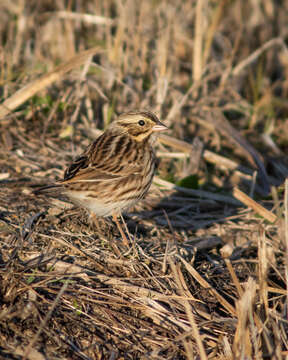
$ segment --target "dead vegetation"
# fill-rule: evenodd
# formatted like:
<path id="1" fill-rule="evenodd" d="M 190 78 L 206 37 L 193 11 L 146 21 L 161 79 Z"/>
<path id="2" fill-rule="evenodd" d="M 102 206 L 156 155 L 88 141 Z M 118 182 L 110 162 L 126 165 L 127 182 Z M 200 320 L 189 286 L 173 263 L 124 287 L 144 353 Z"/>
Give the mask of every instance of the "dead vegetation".
<path id="1" fill-rule="evenodd" d="M 93 0 L 67 1 L 5 0 L 0 3 L 1 77 L 0 138 L 0 358 L 15 359 L 284 359 L 288 356 L 288 182 L 284 183 L 288 173 L 288 101 L 288 50 L 288 4 L 284 1 L 261 0 L 183 1 Z M 95 228 L 84 211 L 72 206 L 64 199 L 51 199 L 33 196 L 32 189 L 60 178 L 66 165 L 122 111 L 147 107 L 156 112 L 171 129 L 169 135 L 161 137 L 158 148 L 159 170 L 149 197 L 125 216 L 130 233 L 131 248 L 125 249 L 113 224 L 101 220 L 100 230 Z"/>

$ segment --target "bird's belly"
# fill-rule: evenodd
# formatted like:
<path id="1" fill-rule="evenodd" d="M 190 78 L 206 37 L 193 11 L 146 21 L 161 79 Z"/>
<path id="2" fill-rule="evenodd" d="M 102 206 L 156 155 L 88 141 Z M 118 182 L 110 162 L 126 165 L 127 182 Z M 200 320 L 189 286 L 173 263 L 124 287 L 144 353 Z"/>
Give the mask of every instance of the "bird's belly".
<path id="1" fill-rule="evenodd" d="M 71 200 L 71 201 L 80 206 L 81 206 L 94 213 L 95 215 L 103 217 L 111 216 L 113 214 L 117 214 L 121 213 L 125 209 L 131 207 L 137 202 L 137 199 L 126 200 L 114 201 L 108 202 L 101 199 L 89 196 L 89 192 L 76 192 L 70 191 L 66 193 Z"/>

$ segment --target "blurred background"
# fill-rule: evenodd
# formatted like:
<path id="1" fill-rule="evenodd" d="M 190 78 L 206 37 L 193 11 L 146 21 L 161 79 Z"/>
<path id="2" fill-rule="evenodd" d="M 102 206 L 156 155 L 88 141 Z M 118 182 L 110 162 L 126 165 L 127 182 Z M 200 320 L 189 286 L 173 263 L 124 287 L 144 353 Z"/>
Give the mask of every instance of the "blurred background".
<path id="1" fill-rule="evenodd" d="M 174 137 L 191 142 L 195 136 L 200 136 L 207 146 L 230 157 L 242 155 L 242 162 L 246 163 L 250 156 L 246 144 L 235 145 L 231 131 L 224 125 L 223 115 L 265 158 L 266 164 L 271 174 L 282 179 L 287 175 L 287 161 L 270 160 L 287 155 L 287 69 L 288 59 L 286 43 L 288 28 L 288 4 L 284 1 L 227 1 L 112 1 L 108 0 L 70 1 L 2 1 L 0 5 L 1 14 L 0 35 L 1 46 L 0 71 L 1 99 L 5 100 L 28 84 L 87 49 L 97 47 L 94 54 L 82 69 L 78 64 L 72 65 L 69 72 L 61 74 L 47 85 L 43 85 L 29 97 L 18 101 L 16 117 L 25 121 L 25 135 L 45 141 L 45 136 L 69 138 L 76 148 L 85 130 L 91 138 L 97 135 L 93 130 L 105 128 L 114 115 L 132 109 L 147 108 L 156 112 L 169 127 Z M 183 174 L 169 174 L 178 180 Z M 4 102 L 2 109 L 6 106 L 12 110 L 10 105 Z"/>

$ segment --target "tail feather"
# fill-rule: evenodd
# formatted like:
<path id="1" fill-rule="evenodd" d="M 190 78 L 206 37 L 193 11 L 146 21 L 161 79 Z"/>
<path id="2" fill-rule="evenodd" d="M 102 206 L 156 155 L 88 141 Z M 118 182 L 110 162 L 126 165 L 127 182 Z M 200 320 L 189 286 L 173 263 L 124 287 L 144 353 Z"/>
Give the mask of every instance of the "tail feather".
<path id="1" fill-rule="evenodd" d="M 43 186 L 39 188 L 34 190 L 33 193 L 35 195 L 56 195 L 56 196 L 62 193 L 62 185 L 58 184 L 53 184 L 49 185 Z"/>

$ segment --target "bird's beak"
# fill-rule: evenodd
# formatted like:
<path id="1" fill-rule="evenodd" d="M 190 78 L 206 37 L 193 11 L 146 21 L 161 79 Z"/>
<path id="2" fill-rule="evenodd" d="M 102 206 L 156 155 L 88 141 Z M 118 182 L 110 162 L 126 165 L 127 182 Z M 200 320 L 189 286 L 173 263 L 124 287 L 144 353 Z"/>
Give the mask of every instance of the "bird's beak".
<path id="1" fill-rule="evenodd" d="M 152 131 L 155 132 L 163 131 L 168 130 L 168 127 L 162 123 L 158 120 L 156 124 L 156 125 L 153 126 Z"/>

